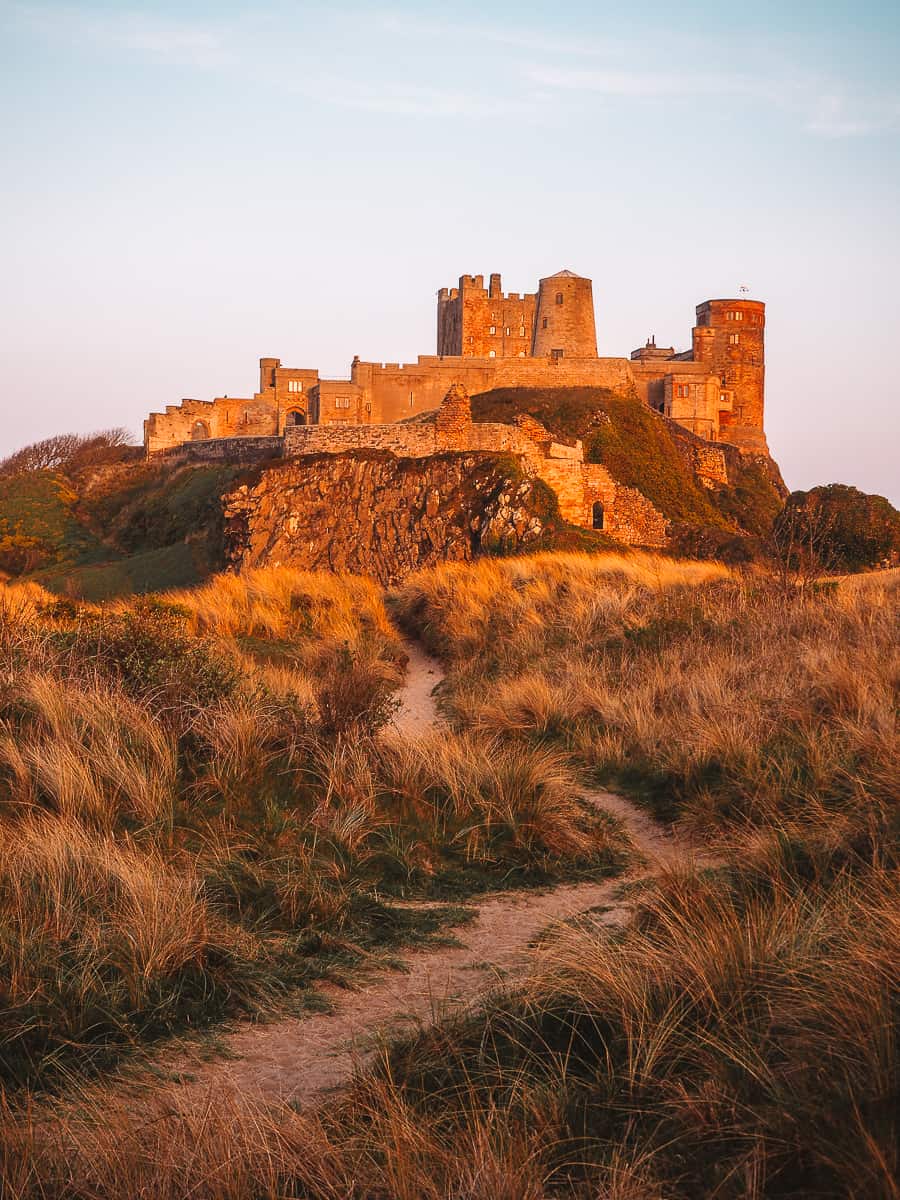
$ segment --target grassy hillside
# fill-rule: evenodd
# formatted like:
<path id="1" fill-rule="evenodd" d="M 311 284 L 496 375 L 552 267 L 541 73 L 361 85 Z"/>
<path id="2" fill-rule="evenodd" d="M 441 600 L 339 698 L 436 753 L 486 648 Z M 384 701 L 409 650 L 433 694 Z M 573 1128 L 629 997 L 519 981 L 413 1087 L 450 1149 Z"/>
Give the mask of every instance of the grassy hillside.
<path id="1" fill-rule="evenodd" d="M 15 574 L 34 570 L 44 566 L 94 559 L 103 552 L 98 537 L 76 517 L 78 495 L 71 482 L 62 475 L 49 471 L 38 471 L 0 479 L 0 570 Z"/>
<path id="2" fill-rule="evenodd" d="M 224 466 L 174 467 L 140 461 L 97 467 L 68 476 L 59 472 L 35 471 L 0 479 L 0 571 L 30 579 L 55 592 L 94 601 L 117 596 L 196 584 L 222 566 L 222 513 L 219 497 L 239 472 L 237 468 Z"/>
<path id="3" fill-rule="evenodd" d="M 730 484 L 709 489 L 700 484 L 689 465 L 690 448 L 698 439 L 634 399 L 600 388 L 524 389 L 498 389 L 471 397 L 475 420 L 511 422 L 518 413 L 529 413 L 558 435 L 583 439 L 587 460 L 604 464 L 617 480 L 642 492 L 675 525 L 677 534 L 704 531 L 708 543 L 718 549 L 732 532 L 765 536 L 784 502 L 772 475 L 763 464 L 727 450 Z"/>

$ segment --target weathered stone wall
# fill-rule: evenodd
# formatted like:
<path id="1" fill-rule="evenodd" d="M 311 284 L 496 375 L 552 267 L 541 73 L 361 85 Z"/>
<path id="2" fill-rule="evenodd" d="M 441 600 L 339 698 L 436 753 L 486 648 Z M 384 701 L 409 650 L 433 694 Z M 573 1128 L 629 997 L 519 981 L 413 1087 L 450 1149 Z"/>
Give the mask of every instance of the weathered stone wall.
<path id="1" fill-rule="evenodd" d="M 273 458 L 281 458 L 284 453 L 284 439 L 276 436 L 218 438 L 184 443 L 158 453 L 156 457 L 179 462 L 225 462 L 233 464 L 250 464 Z"/>
<path id="2" fill-rule="evenodd" d="M 144 423 L 144 445 L 149 456 L 192 441 L 201 441 L 210 438 L 250 438 L 275 435 L 279 432 L 277 411 L 273 403 L 257 396 L 253 398 L 220 397 L 212 401 L 185 399 L 177 406 L 167 406 L 164 414 L 152 413 Z"/>
<path id="3" fill-rule="evenodd" d="M 711 488 L 716 484 L 727 485 L 729 481 L 725 453 L 720 447 L 698 445 L 693 447 L 691 464 L 694 472 L 703 486 Z"/>
<path id="4" fill-rule="evenodd" d="M 224 498 L 226 556 L 233 567 L 289 565 L 312 570 L 344 571 L 370 575 L 386 586 L 398 581 L 413 570 L 447 561 L 468 561 L 487 548 L 512 550 L 538 541 L 546 528 L 533 479 L 510 479 L 493 457 L 473 454 L 445 454 L 425 459 L 402 459 L 386 453 L 367 451 L 292 460 L 262 471 L 255 482 L 242 485 Z"/>
<path id="5" fill-rule="evenodd" d="M 376 424 L 403 420 L 416 414 L 436 410 L 452 384 L 460 384 L 470 395 L 502 387 L 602 387 L 628 394 L 633 391 L 635 381 L 630 360 L 622 358 L 583 358 L 565 357 L 559 360 L 548 358 L 497 358 L 420 356 L 415 363 L 401 364 L 353 363 L 352 381 L 362 389 L 364 400 L 371 408 L 370 420 Z"/>

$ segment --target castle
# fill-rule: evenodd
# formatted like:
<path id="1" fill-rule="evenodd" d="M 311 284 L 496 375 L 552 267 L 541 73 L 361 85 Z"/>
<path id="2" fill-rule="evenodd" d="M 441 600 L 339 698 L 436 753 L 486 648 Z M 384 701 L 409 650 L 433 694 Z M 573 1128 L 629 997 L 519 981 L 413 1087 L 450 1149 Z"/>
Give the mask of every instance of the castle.
<path id="1" fill-rule="evenodd" d="M 276 457 L 311 461 L 318 456 L 381 450 L 398 459 L 427 459 L 446 454 L 512 454 L 529 477 L 543 480 L 556 494 L 560 515 L 571 524 L 602 530 L 623 543 L 666 546 L 668 522 L 644 495 L 614 479 L 602 465 L 586 462 L 581 441 L 569 446 L 529 416 L 518 416 L 514 424 L 473 421 L 468 396 L 498 388 L 600 387 L 636 397 L 694 434 L 689 453 L 694 474 L 706 488 L 729 482 L 724 445 L 746 454 L 768 454 L 763 427 L 764 375 L 764 305 L 756 301 L 719 299 L 698 305 L 691 350 L 679 353 L 649 341 L 626 358 L 598 357 L 591 281 L 566 269 L 541 280 L 536 294 L 503 293 L 499 276 L 462 276 L 457 287 L 438 291 L 436 356 L 420 356 L 415 364 L 352 362 L 349 380 L 324 380 L 314 368 L 287 368 L 274 358 L 260 359 L 260 390 L 251 398 L 187 399 L 147 418 L 144 431 L 147 456 L 176 456 L 190 460 L 240 462 Z"/>
<path id="2" fill-rule="evenodd" d="M 149 416 L 143 428 L 147 455 L 173 450 L 187 442 L 208 439 L 282 437 L 291 426 L 382 426 L 436 410 L 452 385 L 459 384 L 471 395 L 496 388 L 597 386 L 637 395 L 642 401 L 708 442 L 726 442 L 747 453 L 767 453 L 763 423 L 765 304 L 745 299 L 711 299 L 698 305 L 690 350 L 657 347 L 653 339 L 626 357 L 598 357 L 591 280 L 564 269 L 540 281 L 536 294 L 503 293 L 500 274 L 491 275 L 486 288 L 483 276 L 462 276 L 456 288 L 442 288 L 437 295 L 437 355 L 419 356 L 414 364 L 363 362 L 354 357 L 348 380 L 323 379 L 317 369 L 284 367 L 278 358 L 259 359 L 259 390 L 250 398 L 219 397 L 211 401 L 188 399 Z"/>

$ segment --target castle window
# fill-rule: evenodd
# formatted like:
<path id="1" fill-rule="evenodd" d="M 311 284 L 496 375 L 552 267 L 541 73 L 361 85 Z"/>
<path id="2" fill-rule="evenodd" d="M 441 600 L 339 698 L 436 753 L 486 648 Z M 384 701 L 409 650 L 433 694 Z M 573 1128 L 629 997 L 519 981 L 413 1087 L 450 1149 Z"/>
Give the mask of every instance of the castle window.
<path id="1" fill-rule="evenodd" d="M 563 305 L 563 293 L 559 292 L 555 296 L 555 301 L 557 305 Z"/>
<path id="2" fill-rule="evenodd" d="M 526 331 L 524 326 L 523 325 L 520 329 L 519 335 L 520 337 L 524 337 L 526 335 Z"/>
<path id="3" fill-rule="evenodd" d="M 545 329 L 548 327 L 548 318 L 544 316 L 542 323 L 542 328 Z"/>
<path id="4" fill-rule="evenodd" d="M 729 335 L 729 344 L 734 345 L 739 345 L 740 335 L 737 333 L 733 333 Z"/>
<path id="5" fill-rule="evenodd" d="M 561 360 L 564 356 L 564 350 L 560 348 L 551 349 L 551 356 L 553 360 L 557 361 Z"/>
<path id="6" fill-rule="evenodd" d="M 677 387 L 677 396 L 680 398 L 687 398 L 689 395 L 689 385 L 685 384 L 678 384 Z"/>
<path id="7" fill-rule="evenodd" d="M 496 335 L 496 327 L 495 325 L 491 325 L 489 329 L 489 333 L 492 335 Z"/>
<path id="8" fill-rule="evenodd" d="M 506 336 L 510 336 L 510 328 L 511 327 L 507 326 L 505 328 L 505 332 Z"/>
<path id="9" fill-rule="evenodd" d="M 296 393 L 298 392 L 302 392 L 303 388 L 303 384 L 301 380 L 288 380 L 288 391 Z"/>
<path id="10" fill-rule="evenodd" d="M 488 355 L 491 359 L 496 357 L 496 351 L 492 349 L 493 350 L 490 350 Z"/>
<path id="11" fill-rule="evenodd" d="M 517 353 L 519 357 L 524 357 L 526 356 L 525 351 L 521 351 Z"/>
<path id="12" fill-rule="evenodd" d="M 350 396 L 335 396 L 335 409 L 350 409 Z"/>
<path id="13" fill-rule="evenodd" d="M 599 500 L 593 503 L 592 512 L 592 527 L 596 530 L 603 530 L 605 515 L 603 505 Z"/>
<path id="14" fill-rule="evenodd" d="M 468 344 L 473 344 L 474 342 L 474 336 L 470 335 L 469 335 L 467 339 Z"/>
<path id="15" fill-rule="evenodd" d="M 415 402 L 414 393 L 411 389 L 409 395 L 409 407 L 413 407 Z"/>

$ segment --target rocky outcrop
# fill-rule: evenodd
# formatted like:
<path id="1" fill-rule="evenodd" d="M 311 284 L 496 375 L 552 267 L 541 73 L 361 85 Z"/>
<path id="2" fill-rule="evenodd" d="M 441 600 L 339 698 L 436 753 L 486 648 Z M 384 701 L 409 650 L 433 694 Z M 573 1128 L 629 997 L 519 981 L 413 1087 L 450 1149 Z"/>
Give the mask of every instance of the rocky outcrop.
<path id="1" fill-rule="evenodd" d="M 357 452 L 306 457 L 261 469 L 224 496 L 225 553 L 231 567 L 289 565 L 305 569 L 343 571 L 369 575 L 388 586 L 414 570 L 447 561 L 468 561 L 480 553 L 512 550 L 538 543 L 556 515 L 545 485 L 521 473 L 516 460 L 495 455 L 451 453 L 425 458 L 399 458 L 387 452 Z"/>

